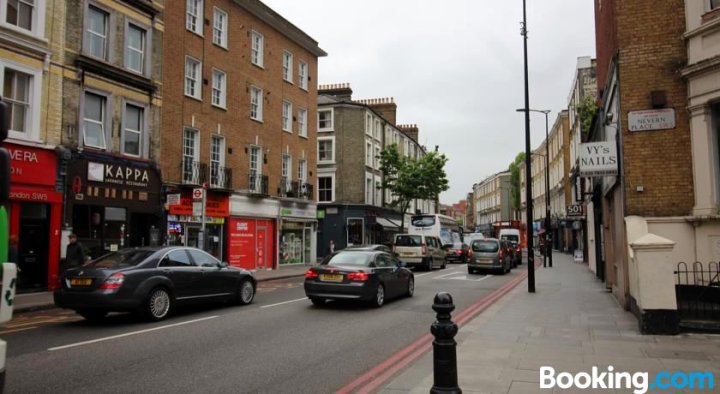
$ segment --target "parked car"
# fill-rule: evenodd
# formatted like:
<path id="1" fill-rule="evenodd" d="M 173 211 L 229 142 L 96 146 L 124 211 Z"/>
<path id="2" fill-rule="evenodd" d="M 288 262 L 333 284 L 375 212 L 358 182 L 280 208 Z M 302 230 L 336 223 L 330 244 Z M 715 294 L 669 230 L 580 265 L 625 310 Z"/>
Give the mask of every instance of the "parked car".
<path id="1" fill-rule="evenodd" d="M 404 295 L 410 297 L 414 295 L 414 275 L 395 255 L 381 251 L 347 251 L 343 250 L 335 253 L 322 261 L 319 265 L 312 267 L 306 271 L 304 285 L 305 293 L 314 305 L 323 305 L 328 300 L 358 300 L 367 302 L 376 307 L 381 307 L 387 299 Z"/>
<path id="2" fill-rule="evenodd" d="M 142 248 L 125 249 L 102 256 L 80 267 L 67 270 L 60 276 L 61 287 L 54 292 L 54 302 L 59 307 L 74 310 L 88 320 L 102 319 L 111 311 L 128 312 L 140 312 L 153 321 L 161 320 L 168 316 L 176 305 L 224 300 L 230 300 L 240 304 L 248 304 L 253 301 L 256 289 L 256 280 L 250 271 L 229 266 L 202 250 L 188 247 L 146 247 Z"/>
<path id="3" fill-rule="evenodd" d="M 469 259 L 472 255 L 472 251 L 468 245 L 464 243 L 457 243 L 457 242 L 447 249 L 446 260 L 449 263 L 455 262 L 464 264 L 468 262 Z"/>
<path id="4" fill-rule="evenodd" d="M 468 273 L 473 275 L 476 271 L 487 270 L 499 271 L 504 274 L 510 271 L 512 262 L 507 250 L 508 247 L 506 242 L 495 238 L 484 238 L 486 239 L 473 241 L 471 247 L 473 254 L 471 259 L 468 263 Z"/>
<path id="5" fill-rule="evenodd" d="M 350 246 L 343 250 L 352 250 L 373 251 L 371 250 L 379 251 L 383 251 L 389 253 L 393 253 L 391 248 L 385 245 L 379 244 L 364 244 L 360 245 L 356 245 Z"/>
<path id="6" fill-rule="evenodd" d="M 437 266 L 443 269 L 447 266 L 445 261 L 446 252 L 439 237 L 426 235 L 406 234 L 397 234 L 395 237 L 393 250 L 398 256 L 407 266 L 412 268 L 421 267 L 429 271 Z"/>

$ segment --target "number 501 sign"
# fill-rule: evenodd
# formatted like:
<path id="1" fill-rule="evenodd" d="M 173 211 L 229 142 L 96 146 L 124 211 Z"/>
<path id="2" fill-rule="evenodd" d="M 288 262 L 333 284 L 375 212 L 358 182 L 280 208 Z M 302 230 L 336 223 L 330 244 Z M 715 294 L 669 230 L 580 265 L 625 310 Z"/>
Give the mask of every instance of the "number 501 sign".
<path id="1" fill-rule="evenodd" d="M 568 205 L 566 208 L 568 217 L 582 217 L 584 216 L 583 205 L 581 204 L 571 204 L 573 205 Z"/>

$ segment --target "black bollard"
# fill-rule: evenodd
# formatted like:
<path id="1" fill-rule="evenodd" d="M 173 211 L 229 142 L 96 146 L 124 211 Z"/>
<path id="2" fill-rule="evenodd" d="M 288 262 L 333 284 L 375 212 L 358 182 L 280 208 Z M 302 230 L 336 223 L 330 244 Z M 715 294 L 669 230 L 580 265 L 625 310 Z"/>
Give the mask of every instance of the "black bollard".
<path id="1" fill-rule="evenodd" d="M 463 392 L 458 385 L 456 347 L 457 344 L 454 338 L 458 331 L 457 325 L 451 321 L 451 313 L 455 308 L 451 295 L 446 292 L 440 292 L 436 294 L 432 308 L 437 312 L 437 320 L 431 325 L 431 332 L 435 338 L 433 342 L 433 352 L 434 384 L 429 393 L 455 393 L 459 394 Z"/>

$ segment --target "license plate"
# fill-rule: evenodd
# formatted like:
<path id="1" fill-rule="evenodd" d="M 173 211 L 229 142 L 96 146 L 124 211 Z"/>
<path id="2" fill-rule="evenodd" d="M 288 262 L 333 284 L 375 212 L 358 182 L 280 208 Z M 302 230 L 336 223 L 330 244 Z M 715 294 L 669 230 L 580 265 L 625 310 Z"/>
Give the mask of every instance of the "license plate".
<path id="1" fill-rule="evenodd" d="M 341 274 L 321 274 L 319 278 L 323 281 L 327 281 L 338 282 L 343 280 L 343 275 Z"/>
<path id="2" fill-rule="evenodd" d="M 87 286 L 91 285 L 93 279 L 89 278 L 71 278 L 69 283 L 73 286 Z"/>
<path id="3" fill-rule="evenodd" d="M 413 256 L 415 254 L 412 252 L 403 252 L 402 251 L 401 256 L 405 256 L 405 257 L 409 256 Z"/>
<path id="4" fill-rule="evenodd" d="M 481 259 L 477 261 L 477 263 L 482 264 L 492 264 L 492 260 L 485 259 Z"/>

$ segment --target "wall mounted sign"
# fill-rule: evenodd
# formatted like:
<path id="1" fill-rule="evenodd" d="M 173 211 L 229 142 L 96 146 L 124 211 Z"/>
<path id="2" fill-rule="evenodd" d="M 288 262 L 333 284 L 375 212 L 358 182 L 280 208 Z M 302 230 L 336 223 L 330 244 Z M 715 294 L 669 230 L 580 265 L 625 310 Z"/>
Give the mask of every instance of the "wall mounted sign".
<path id="1" fill-rule="evenodd" d="M 667 108 L 663 109 L 657 109 L 637 111 L 630 111 L 628 114 L 628 129 L 631 131 L 641 131 L 658 130 L 673 129 L 676 127 L 675 116 L 675 110 L 672 108 Z"/>
<path id="2" fill-rule="evenodd" d="M 584 143 L 580 145 L 579 176 L 585 177 L 617 176 L 618 170 L 618 158 L 617 154 L 616 141 L 605 141 L 601 142 Z"/>

